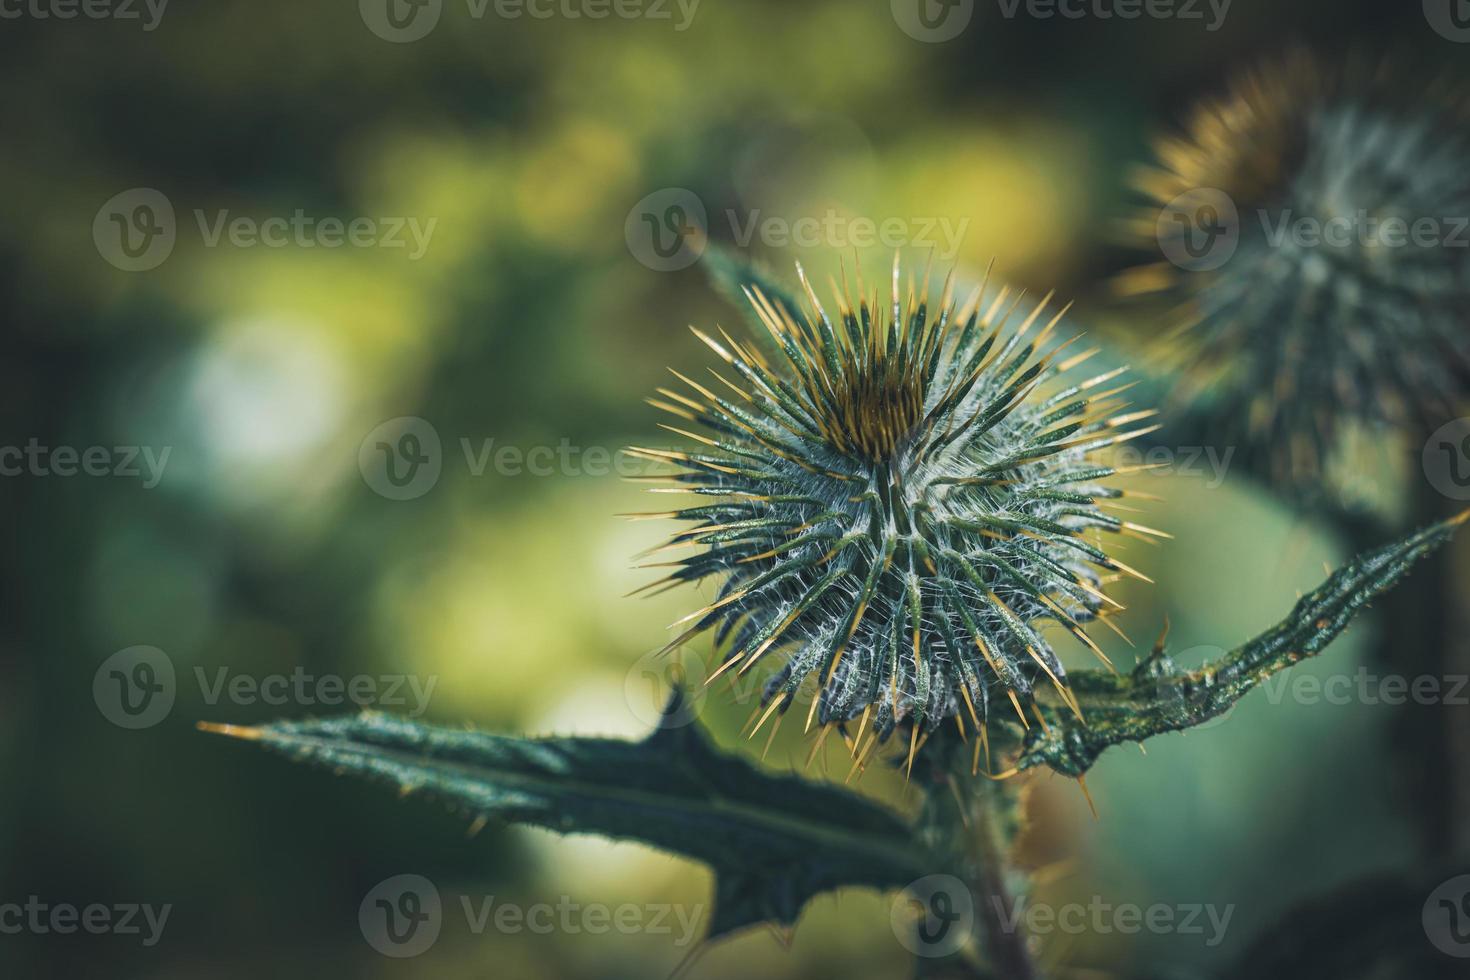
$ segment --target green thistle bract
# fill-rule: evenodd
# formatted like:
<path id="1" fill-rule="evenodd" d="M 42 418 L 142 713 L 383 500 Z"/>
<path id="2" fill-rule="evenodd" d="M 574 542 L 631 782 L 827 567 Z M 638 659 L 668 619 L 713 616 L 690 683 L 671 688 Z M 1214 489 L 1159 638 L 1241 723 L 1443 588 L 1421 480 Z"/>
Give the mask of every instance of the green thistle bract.
<path id="1" fill-rule="evenodd" d="M 1101 550 L 1098 531 L 1159 534 L 1106 513 L 1102 503 L 1125 495 L 1103 484 L 1116 471 L 1091 456 L 1143 430 L 1124 431 L 1151 411 L 1115 416 L 1118 370 L 1068 385 L 1056 379 L 1089 357 L 1051 340 L 1065 310 L 1042 322 L 1050 296 L 1018 318 L 1024 294 L 979 289 L 957 310 L 949 281 L 932 316 L 925 284 L 900 301 L 898 260 L 894 260 L 891 302 L 882 308 L 858 280 L 856 303 L 841 289 L 833 321 L 802 274 L 808 310 L 800 316 L 753 288 L 746 293 L 775 343 L 779 365 L 721 331 L 722 341 L 694 331 L 739 377 L 703 385 L 679 375 L 687 390 L 662 389 L 651 404 L 705 430 L 665 426 L 698 444 L 689 451 L 633 448 L 629 453 L 676 466 L 673 491 L 706 495 L 712 502 L 659 516 L 695 522 L 666 547 L 703 546 L 656 585 L 720 579 L 716 601 L 675 625 L 684 629 L 667 651 L 710 629 L 726 656 L 712 678 L 784 655 L 764 689 L 765 718 L 790 707 L 805 683 L 813 698 L 805 722 L 840 723 L 862 716 L 883 741 L 904 721 L 913 724 L 911 742 L 949 716 L 970 720 L 981 735 L 994 708 L 1022 718 L 1037 684 L 1049 684 L 1075 709 L 1062 665 L 1042 629 L 1057 623 L 1102 655 L 1081 627 L 1109 606 L 1100 569 L 1137 574 Z"/>
<path id="2" fill-rule="evenodd" d="M 1185 370 L 1184 400 L 1210 392 L 1210 416 L 1218 422 L 1219 436 L 1265 455 L 1274 481 L 1283 489 L 1310 490 L 1336 445 L 1343 423 L 1438 425 L 1470 389 L 1470 335 L 1465 328 L 1470 306 L 1470 181 L 1467 100 L 1454 86 L 1435 81 L 1416 85 L 1411 73 L 1386 62 L 1350 61 L 1337 67 L 1299 52 L 1242 77 L 1223 99 L 1206 102 L 1195 111 L 1181 136 L 1159 141 L 1158 166 L 1143 173 L 1138 185 L 1150 200 L 1130 234 L 1139 245 L 1162 248 L 1171 259 L 1132 270 L 1119 281 L 1125 293 L 1160 293 L 1178 304 L 1177 363 Z M 1225 208 L 1236 211 L 1239 237 L 1222 263 L 1191 264 L 1206 220 L 1223 231 Z"/>

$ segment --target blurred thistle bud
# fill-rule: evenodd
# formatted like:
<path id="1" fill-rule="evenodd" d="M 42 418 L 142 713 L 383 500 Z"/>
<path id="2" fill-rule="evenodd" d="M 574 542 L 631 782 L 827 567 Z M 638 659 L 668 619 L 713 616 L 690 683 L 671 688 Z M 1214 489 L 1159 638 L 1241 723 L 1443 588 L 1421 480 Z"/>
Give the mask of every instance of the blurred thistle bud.
<path id="1" fill-rule="evenodd" d="M 1158 293 L 1173 304 L 1176 326 L 1166 354 L 1181 371 L 1180 399 L 1203 406 L 1218 438 L 1265 457 L 1273 483 L 1283 490 L 1307 494 L 1317 485 L 1345 430 L 1362 424 L 1430 428 L 1454 412 L 1470 377 L 1470 178 L 1466 99 L 1445 82 L 1414 85 L 1406 74 L 1381 62 L 1331 65 L 1299 52 L 1241 77 L 1223 98 L 1198 106 L 1182 134 L 1158 142 L 1158 165 L 1142 173 L 1137 184 L 1152 202 L 1130 227 L 1130 240 L 1163 253 L 1162 261 L 1131 270 L 1117 281 L 1124 294 Z"/>
<path id="2" fill-rule="evenodd" d="M 711 679 L 746 672 L 773 653 L 784 657 L 765 688 L 760 723 L 790 707 L 805 684 L 811 701 L 804 724 L 838 725 L 860 717 L 857 736 L 873 731 L 867 750 L 909 723 L 909 765 L 920 736 L 951 716 L 984 739 L 994 709 L 1025 726 L 1037 685 L 1052 685 L 1063 703 L 1078 711 L 1063 666 L 1041 628 L 1057 623 L 1106 660 L 1081 625 L 1121 607 L 1103 592 L 1116 573 L 1144 577 L 1103 551 L 1100 532 L 1166 536 L 1105 511 L 1126 492 L 1105 484 L 1117 471 L 1093 457 L 1148 429 L 1128 428 L 1155 412 L 1120 413 L 1118 370 L 1076 381 L 1062 378 L 1092 355 L 1053 340 L 1064 313 L 1047 314 L 1050 296 L 1021 310 L 1025 295 L 983 284 L 959 307 L 948 279 L 937 307 L 929 306 L 929 278 L 900 295 L 900 267 L 895 256 L 889 302 L 867 294 L 859 270 L 854 294 L 843 277 L 831 318 L 798 266 L 806 302 L 800 314 L 755 286 L 745 292 L 775 344 L 771 358 L 720 331 L 721 340 L 694 331 L 735 374 L 702 384 L 677 374 L 685 390 L 663 389 L 650 403 L 682 420 L 667 428 L 696 444 L 689 450 L 629 449 L 635 455 L 678 468 L 657 491 L 704 495 L 710 503 L 655 515 L 696 523 L 659 550 L 702 546 L 698 553 L 665 563 L 675 571 L 647 587 L 718 579 L 715 601 L 674 625 L 683 630 L 664 651 L 712 630 L 723 659 Z"/>

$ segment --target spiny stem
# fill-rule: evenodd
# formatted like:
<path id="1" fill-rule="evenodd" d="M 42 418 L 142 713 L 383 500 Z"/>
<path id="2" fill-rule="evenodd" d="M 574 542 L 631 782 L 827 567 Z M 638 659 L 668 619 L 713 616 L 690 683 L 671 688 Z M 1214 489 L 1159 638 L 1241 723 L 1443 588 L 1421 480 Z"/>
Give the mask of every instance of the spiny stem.
<path id="1" fill-rule="evenodd" d="M 1321 652 L 1369 602 L 1388 590 L 1418 561 L 1442 545 L 1470 515 L 1470 511 L 1422 529 L 1407 538 L 1358 556 L 1299 601 L 1285 620 L 1230 653 L 1191 672 L 1178 669 L 1161 648 L 1141 661 L 1130 674 L 1117 676 L 1090 670 L 1071 673 L 1071 691 L 1085 710 L 1086 725 L 1075 721 L 1062 706 L 1052 705 L 1049 730 L 1028 732 L 1017 767 L 1022 770 L 1044 765 L 1073 778 L 1084 774 L 1107 747 L 1127 741 L 1140 742 L 1165 732 L 1183 731 L 1220 715 L 1270 675 Z"/>
<path id="2" fill-rule="evenodd" d="M 943 964 L 945 976 L 965 976 L 987 980 L 1040 980 L 1041 975 L 1033 962 L 1025 934 L 1013 924 L 1017 898 L 1011 891 L 1012 871 L 1008 857 L 1019 825 L 1019 801 L 1016 783 L 991 781 L 971 775 L 971 750 L 946 728 L 932 738 L 926 777 L 926 798 L 920 826 L 933 837 L 933 847 L 948 858 L 949 872 L 965 884 L 973 904 L 976 931 L 962 968 L 959 954 Z"/>
<path id="3" fill-rule="evenodd" d="M 1006 921 L 1018 900 L 1013 897 L 1006 880 L 1012 834 L 1001 828 L 1003 818 L 996 800 L 1003 793 L 1014 793 L 1005 783 L 972 783 L 969 817 L 972 824 L 970 861 L 976 872 L 976 888 L 972 888 L 977 900 L 976 916 L 983 930 L 989 957 L 999 976 L 1015 980 L 1034 980 L 1038 975 L 1032 962 L 1025 935 Z"/>

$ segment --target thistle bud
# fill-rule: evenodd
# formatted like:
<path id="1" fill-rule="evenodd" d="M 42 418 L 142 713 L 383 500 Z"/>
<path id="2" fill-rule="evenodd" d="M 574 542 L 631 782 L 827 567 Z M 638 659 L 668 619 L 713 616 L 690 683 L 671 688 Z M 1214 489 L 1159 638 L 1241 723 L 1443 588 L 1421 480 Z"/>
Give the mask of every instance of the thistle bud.
<path id="1" fill-rule="evenodd" d="M 929 279 L 900 293 L 900 269 L 895 258 L 889 298 L 867 295 L 859 273 L 855 294 L 843 283 L 830 316 L 798 267 L 806 301 L 800 313 L 754 287 L 745 291 L 771 341 L 768 354 L 725 333 L 694 332 L 723 363 L 707 384 L 678 375 L 682 388 L 661 389 L 651 404 L 681 420 L 667 428 L 691 442 L 687 449 L 629 449 L 629 453 L 674 466 L 670 491 L 699 495 L 709 502 L 661 515 L 693 523 L 664 547 L 700 549 L 668 563 L 675 571 L 653 585 L 717 581 L 714 601 L 684 619 L 669 651 L 710 630 L 723 657 L 712 677 L 746 672 L 769 658 L 778 665 L 764 690 L 764 719 L 791 706 L 805 683 L 812 698 L 805 725 L 859 722 L 884 742 L 901 723 L 912 725 L 911 742 L 954 715 L 982 734 L 995 709 L 1024 725 L 1038 685 L 1050 685 L 1075 710 L 1062 664 L 1043 630 L 1056 623 L 1103 656 L 1083 627 L 1117 605 L 1103 590 L 1112 573 L 1137 574 L 1103 550 L 1100 533 L 1159 534 L 1104 510 L 1124 492 L 1107 484 L 1116 471 L 1095 457 L 1108 447 L 1146 430 L 1127 428 L 1153 412 L 1118 414 L 1119 370 L 1073 380 L 1070 372 L 1090 356 L 1054 338 L 1063 315 L 1008 289 L 982 286 L 958 306 L 949 280 L 936 307 L 928 303 Z"/>
<path id="2" fill-rule="evenodd" d="M 1274 483 L 1290 492 L 1311 489 L 1348 425 L 1437 425 L 1465 395 L 1470 377 L 1470 178 L 1466 102 L 1449 84 L 1414 84 L 1397 68 L 1355 61 L 1333 66 L 1299 53 L 1240 78 L 1223 98 L 1200 105 L 1181 134 L 1158 143 L 1158 165 L 1141 175 L 1140 188 L 1151 201 L 1131 231 L 1137 244 L 1160 248 L 1167 260 L 1132 270 L 1119 281 L 1125 293 L 1160 293 L 1174 305 L 1178 333 L 1172 354 L 1185 375 L 1182 398 L 1205 405 L 1220 437 L 1266 456 Z"/>

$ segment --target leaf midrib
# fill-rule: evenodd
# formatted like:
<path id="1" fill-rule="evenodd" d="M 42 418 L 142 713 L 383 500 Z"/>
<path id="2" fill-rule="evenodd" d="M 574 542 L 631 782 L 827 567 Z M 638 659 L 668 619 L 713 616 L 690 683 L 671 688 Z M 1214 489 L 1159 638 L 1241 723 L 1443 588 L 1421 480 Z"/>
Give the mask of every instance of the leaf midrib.
<path id="1" fill-rule="evenodd" d="M 872 858 L 874 850 L 886 853 L 891 864 L 923 874 L 922 852 L 905 847 L 896 847 L 881 834 L 834 828 L 831 824 L 792 817 L 766 809 L 750 806 L 714 793 L 698 798 L 671 795 L 514 770 L 420 754 L 355 738 L 345 742 L 315 735 L 267 733 L 266 740 L 282 748 L 318 747 L 338 752 L 346 751 L 369 759 L 388 760 L 403 768 L 434 768 L 473 777 L 489 784 L 516 785 L 557 792 L 578 792 L 594 798 L 599 797 L 675 810 L 683 810 L 735 818 L 760 827 L 787 831 L 788 836 L 815 841 L 830 849 L 833 839 L 841 841 L 840 849 L 850 852 L 859 863 Z"/>

